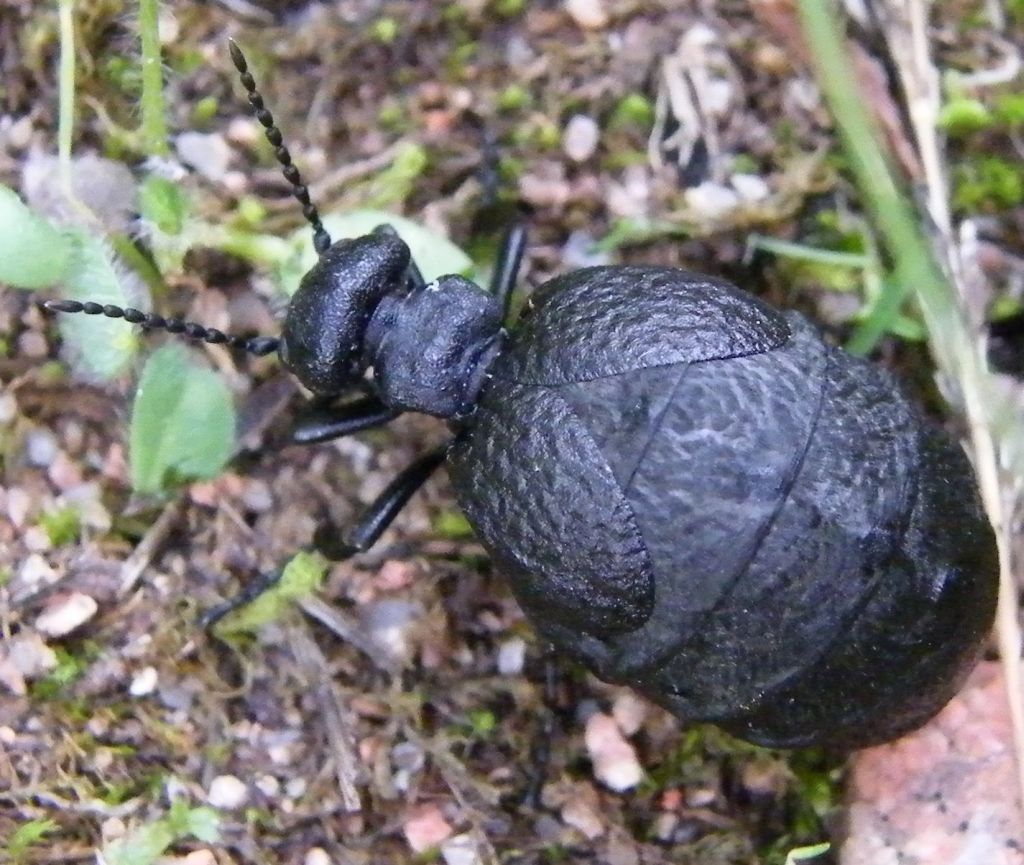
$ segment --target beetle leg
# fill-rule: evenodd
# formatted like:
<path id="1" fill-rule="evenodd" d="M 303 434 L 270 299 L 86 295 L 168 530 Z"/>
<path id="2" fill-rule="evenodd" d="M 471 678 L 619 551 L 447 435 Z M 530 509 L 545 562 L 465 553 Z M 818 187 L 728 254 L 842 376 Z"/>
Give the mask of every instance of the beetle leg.
<path id="1" fill-rule="evenodd" d="M 512 225 L 504 235 L 491 280 L 490 292 L 503 307 L 503 318 L 507 317 L 511 298 L 518 276 L 527 240 L 526 228 L 518 223 Z"/>
<path id="2" fill-rule="evenodd" d="M 341 538 L 327 537 L 328 527 L 322 527 L 315 533 L 313 546 L 330 560 L 342 560 L 370 548 L 393 521 L 415 492 L 419 490 L 445 459 L 450 445 L 446 444 L 425 454 L 406 467 L 388 486 L 367 509 L 356 525 Z M 204 613 L 200 619 L 200 626 L 208 630 L 228 614 L 244 606 L 275 585 L 280 580 L 282 569 L 261 575 L 247 584 L 239 593 Z"/>
<path id="3" fill-rule="evenodd" d="M 370 395 L 338 405 L 315 405 L 310 407 L 297 418 L 291 430 L 291 442 L 297 444 L 313 444 L 353 434 L 368 429 L 384 425 L 398 416 L 402 412 L 389 408 L 376 396 Z"/>
<path id="4" fill-rule="evenodd" d="M 426 285 L 426 281 L 414 260 L 410 258 L 409 266 L 407 276 L 408 288 L 413 291 L 417 291 L 423 289 Z M 372 234 L 379 236 L 383 235 L 399 238 L 397 231 L 390 224 L 382 224 L 373 229 Z"/>
<path id="5" fill-rule="evenodd" d="M 339 538 L 330 526 L 323 526 L 314 534 L 314 545 L 328 558 L 339 560 L 369 549 L 393 521 L 415 492 L 419 490 L 445 459 L 450 445 L 446 444 L 423 455 L 408 466 L 395 478 L 366 510 L 355 526 Z"/>
<path id="6" fill-rule="evenodd" d="M 557 659 L 553 645 L 548 644 L 543 654 L 543 673 L 544 677 L 543 704 L 535 739 L 531 748 L 531 756 L 527 787 L 523 797 L 523 804 L 535 810 L 541 807 L 541 794 L 550 768 L 551 746 L 556 730 L 556 717 L 558 696 L 557 679 Z"/>

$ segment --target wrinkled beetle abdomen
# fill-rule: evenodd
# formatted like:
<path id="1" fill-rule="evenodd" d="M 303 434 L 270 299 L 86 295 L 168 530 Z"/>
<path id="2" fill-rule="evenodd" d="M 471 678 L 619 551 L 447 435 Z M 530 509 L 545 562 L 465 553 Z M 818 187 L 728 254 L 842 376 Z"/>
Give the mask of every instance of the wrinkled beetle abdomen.
<path id="1" fill-rule="evenodd" d="M 920 418 L 886 371 L 827 345 L 799 314 L 782 314 L 726 283 L 668 268 L 586 268 L 543 286 L 494 366 L 472 422 L 449 456 L 458 500 L 540 634 L 607 680 L 629 684 L 686 719 L 711 721 L 748 740 L 775 746 L 830 744 L 853 747 L 889 739 L 924 722 L 951 697 L 973 664 L 994 615 L 997 576 L 994 537 L 982 511 L 968 463 L 960 448 Z"/>

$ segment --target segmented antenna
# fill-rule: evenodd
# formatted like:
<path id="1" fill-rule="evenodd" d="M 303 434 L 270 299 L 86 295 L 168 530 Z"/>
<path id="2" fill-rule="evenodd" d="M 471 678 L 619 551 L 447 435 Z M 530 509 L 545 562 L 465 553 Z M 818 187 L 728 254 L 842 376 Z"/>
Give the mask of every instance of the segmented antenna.
<path id="1" fill-rule="evenodd" d="M 248 69 L 247 62 L 241 50 L 234 40 L 229 39 L 229 49 L 232 60 L 240 75 L 241 82 L 248 94 L 248 99 L 255 117 L 264 128 L 266 138 L 275 149 L 275 155 L 282 168 L 285 179 L 291 184 L 293 195 L 302 204 L 303 215 L 313 228 L 314 236 L 314 249 L 321 255 L 331 246 L 331 239 L 323 225 L 318 210 L 310 199 L 308 187 L 302 182 L 299 170 L 293 163 L 290 152 L 284 144 L 281 131 L 276 127 L 271 113 L 265 106 L 262 96 L 257 90 L 255 81 Z"/>
<path id="2" fill-rule="evenodd" d="M 182 334 L 190 338 L 213 344 L 222 344 L 259 356 L 264 356 L 278 350 L 279 338 L 262 336 L 243 337 L 226 334 L 219 330 L 176 318 L 165 318 L 159 315 L 146 313 L 132 307 L 124 308 L 113 305 L 69 300 L 47 300 L 41 306 L 50 311 L 65 313 L 83 313 L 89 315 L 102 315 L 110 318 L 123 319 L 133 324 L 139 324 L 148 329 L 162 329 L 174 334 Z"/>

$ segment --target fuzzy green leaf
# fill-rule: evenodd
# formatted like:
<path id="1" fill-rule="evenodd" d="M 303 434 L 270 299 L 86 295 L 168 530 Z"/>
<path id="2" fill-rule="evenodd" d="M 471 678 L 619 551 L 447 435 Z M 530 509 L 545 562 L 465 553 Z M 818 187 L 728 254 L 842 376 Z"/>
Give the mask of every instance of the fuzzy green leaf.
<path id="1" fill-rule="evenodd" d="M 231 395 L 222 379 L 213 372 L 194 363 L 185 347 L 174 343 L 160 349 L 149 358 L 143 371 L 136 394 L 131 421 L 130 448 L 132 483 L 137 491 L 151 493 L 162 491 L 176 481 L 189 478 L 209 478 L 218 474 L 230 457 L 234 447 L 235 413 Z"/>
<path id="2" fill-rule="evenodd" d="M 126 371 L 138 350 L 139 341 L 134 329 L 122 321 L 99 316 L 61 315 L 59 320 L 62 336 L 86 373 L 101 379 L 111 379 Z M 124 306 L 134 306 L 127 287 L 133 277 L 118 267 L 116 257 L 112 250 L 102 239 L 75 230 L 70 236 L 72 243 L 71 260 L 61 286 L 63 296 L 77 300 Z"/>
<path id="3" fill-rule="evenodd" d="M 72 253 L 72 243 L 67 235 L 33 212 L 25 205 L 14 191 L 4 186 L 0 186 L 0 282 L 18 288 L 32 290 L 56 284 L 66 272 Z"/>
<path id="4" fill-rule="evenodd" d="M 469 275 L 474 264 L 464 251 L 447 239 L 406 218 L 375 210 L 356 210 L 345 214 L 332 214 L 324 218 L 324 225 L 334 241 L 366 235 L 382 223 L 391 225 L 408 246 L 425 279 L 429 281 L 448 274 Z M 302 276 L 317 262 L 317 256 L 312 245 L 312 232 L 305 227 L 291 237 L 298 253 L 280 269 L 279 278 L 282 289 L 288 295 L 294 293 Z"/>

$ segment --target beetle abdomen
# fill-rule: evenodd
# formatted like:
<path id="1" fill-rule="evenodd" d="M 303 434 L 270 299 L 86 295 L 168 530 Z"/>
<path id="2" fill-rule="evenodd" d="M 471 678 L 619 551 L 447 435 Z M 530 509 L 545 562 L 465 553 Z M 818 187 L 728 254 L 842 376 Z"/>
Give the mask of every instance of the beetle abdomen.
<path id="1" fill-rule="evenodd" d="M 798 314 L 785 317 L 750 298 L 751 317 L 738 313 L 746 296 L 721 282 L 709 285 L 678 271 L 630 269 L 641 274 L 628 298 L 599 290 L 600 311 L 581 293 L 571 302 L 550 291 L 498 361 L 472 427 L 452 454 L 452 475 L 460 502 L 540 633 L 608 679 L 631 684 L 686 718 L 711 720 L 755 742 L 790 746 L 821 742 L 856 746 L 892 737 L 924 720 L 944 704 L 971 666 L 992 618 L 996 584 L 993 540 L 960 449 L 921 422 L 886 372 L 827 346 Z M 712 294 L 698 329 L 679 328 L 661 349 L 670 362 L 657 366 L 656 334 L 618 329 L 612 339 L 620 354 L 585 350 L 574 367 L 571 346 L 599 338 L 611 319 L 603 304 L 642 305 L 654 289 L 666 315 L 665 296 L 685 306 L 694 291 Z M 716 335 L 740 316 L 739 343 Z M 598 271 L 588 272 L 589 283 L 608 290 Z M 588 551 L 596 538 L 606 538 L 594 557 Z M 612 549 L 629 549 L 629 558 L 611 558 Z M 635 368 L 622 371 L 622 354 L 632 359 Z"/>

